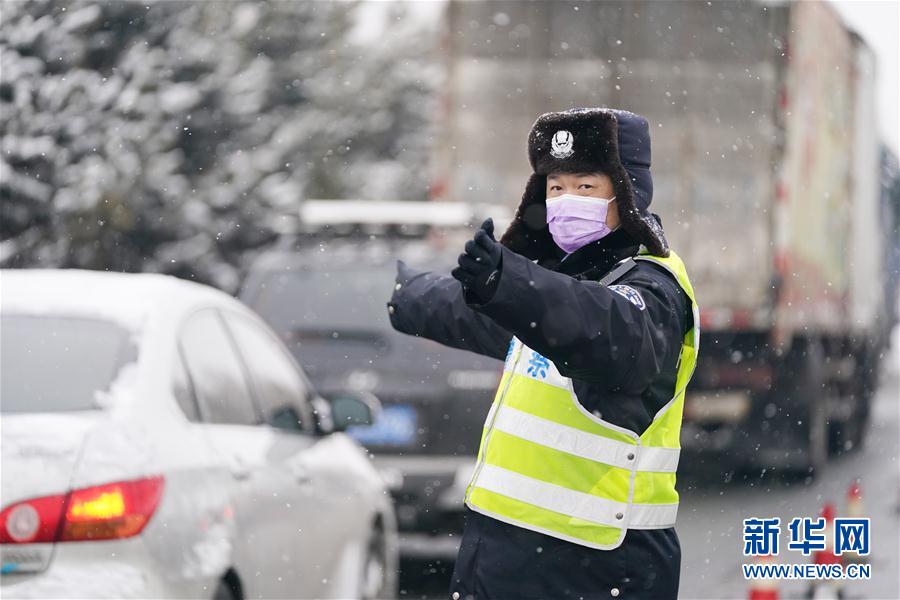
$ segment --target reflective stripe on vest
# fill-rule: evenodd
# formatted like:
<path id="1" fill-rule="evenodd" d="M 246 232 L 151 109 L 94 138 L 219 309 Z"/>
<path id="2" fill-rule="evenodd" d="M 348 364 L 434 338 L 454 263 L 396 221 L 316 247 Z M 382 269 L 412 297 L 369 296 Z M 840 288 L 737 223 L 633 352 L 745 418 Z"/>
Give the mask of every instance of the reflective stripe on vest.
<path id="1" fill-rule="evenodd" d="M 611 549 L 620 546 L 627 529 L 651 529 L 673 527 L 679 502 L 674 480 L 680 452 L 680 434 L 684 392 L 694 370 L 699 344 L 699 311 L 683 263 L 673 251 L 667 258 L 650 255 L 644 250 L 633 259 L 653 262 L 668 270 L 676 278 L 691 302 L 695 326 L 683 337 L 673 397 L 657 414 L 642 435 L 611 423 L 585 409 L 575 395 L 571 379 L 560 374 L 554 363 L 513 338 L 497 393 L 486 420 L 475 470 L 466 492 L 466 503 L 471 509 L 518 526 L 594 548 Z"/>

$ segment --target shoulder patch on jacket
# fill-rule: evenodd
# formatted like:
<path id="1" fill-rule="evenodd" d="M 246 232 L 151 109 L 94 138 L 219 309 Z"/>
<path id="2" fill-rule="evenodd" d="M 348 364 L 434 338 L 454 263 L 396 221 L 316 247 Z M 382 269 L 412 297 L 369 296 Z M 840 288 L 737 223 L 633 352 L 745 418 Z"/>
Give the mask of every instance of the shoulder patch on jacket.
<path id="1" fill-rule="evenodd" d="M 641 310 L 646 310 L 646 304 L 640 293 L 637 290 L 630 286 L 617 284 L 608 287 L 610 289 L 624 297 L 630 302 L 636 306 Z"/>

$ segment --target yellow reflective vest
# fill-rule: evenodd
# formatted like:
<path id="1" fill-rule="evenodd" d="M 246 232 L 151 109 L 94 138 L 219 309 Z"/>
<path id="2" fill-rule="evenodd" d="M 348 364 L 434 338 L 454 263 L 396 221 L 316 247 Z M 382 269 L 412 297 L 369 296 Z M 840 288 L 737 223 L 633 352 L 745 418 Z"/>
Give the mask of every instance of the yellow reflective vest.
<path id="1" fill-rule="evenodd" d="M 699 345 L 699 310 L 682 260 L 672 251 L 668 257 L 650 255 L 644 248 L 633 259 L 653 262 L 667 269 L 677 280 L 692 304 L 693 326 L 683 338 L 672 397 L 642 434 L 614 425 L 588 412 L 576 398 L 571 379 L 561 375 L 555 365 L 514 337 L 495 398 L 485 422 L 475 470 L 466 491 L 465 504 L 473 510 L 505 522 L 593 548 L 610 550 L 620 546 L 628 529 L 652 529 L 674 527 L 679 499 L 675 486 L 679 453 L 684 391 L 694 371 Z"/>

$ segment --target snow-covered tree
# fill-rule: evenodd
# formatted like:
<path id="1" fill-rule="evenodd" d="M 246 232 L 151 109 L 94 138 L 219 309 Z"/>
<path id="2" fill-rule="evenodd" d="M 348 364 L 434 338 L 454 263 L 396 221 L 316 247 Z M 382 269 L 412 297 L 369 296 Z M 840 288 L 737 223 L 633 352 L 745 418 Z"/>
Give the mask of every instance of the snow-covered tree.
<path id="1" fill-rule="evenodd" d="M 4 266 L 53 266 L 174 273 L 235 290 L 247 260 L 274 240 L 284 215 L 294 215 L 304 197 L 425 199 L 427 192 L 427 163 L 434 90 L 439 78 L 430 31 L 410 25 L 402 2 L 391 8 L 390 26 L 374 45 L 353 43 L 351 33 L 357 25 L 357 2 L 105 2 L 74 0 L 63 2 L 5 2 L 0 5 L 0 263 Z"/>

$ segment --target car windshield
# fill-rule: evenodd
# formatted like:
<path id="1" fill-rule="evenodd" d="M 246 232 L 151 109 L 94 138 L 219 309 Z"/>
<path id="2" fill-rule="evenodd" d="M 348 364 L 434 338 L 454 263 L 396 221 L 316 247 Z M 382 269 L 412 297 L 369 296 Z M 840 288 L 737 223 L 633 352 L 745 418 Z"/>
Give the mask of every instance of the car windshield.
<path id="1" fill-rule="evenodd" d="M 123 365 L 134 360 L 136 353 L 128 332 L 114 323 L 97 319 L 63 316 L 3 314 L 0 332 L 0 350 L 3 356 L 0 371 L 0 413 L 61 412 L 102 408 L 101 396 L 108 388 Z"/>

